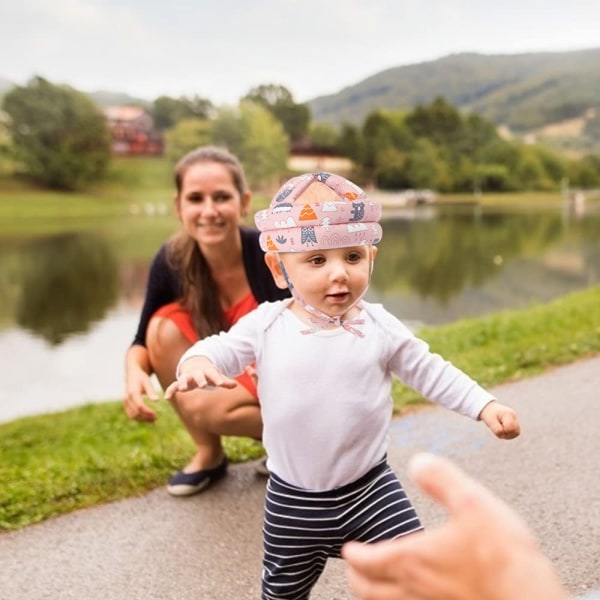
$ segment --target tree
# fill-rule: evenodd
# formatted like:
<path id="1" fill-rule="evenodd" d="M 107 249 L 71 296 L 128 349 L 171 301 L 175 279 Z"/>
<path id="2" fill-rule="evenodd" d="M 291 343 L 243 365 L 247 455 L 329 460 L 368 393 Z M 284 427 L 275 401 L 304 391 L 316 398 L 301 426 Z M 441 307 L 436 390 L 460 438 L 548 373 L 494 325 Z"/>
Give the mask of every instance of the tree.
<path id="1" fill-rule="evenodd" d="M 393 146 L 389 119 L 383 110 L 378 110 L 369 114 L 364 121 L 362 129 L 363 147 L 361 166 L 364 170 L 364 173 L 370 183 L 374 183 L 376 179 L 379 156 L 389 148 Z"/>
<path id="2" fill-rule="evenodd" d="M 478 189 L 492 192 L 507 191 L 514 189 L 513 180 L 510 175 L 509 170 L 505 165 L 499 164 L 481 164 L 476 167 L 475 174 L 476 183 Z"/>
<path id="3" fill-rule="evenodd" d="M 13 88 L 4 98 L 3 107 L 10 118 L 9 126 L 15 157 L 23 166 L 25 173 L 45 185 L 56 189 L 72 190 L 81 188 L 103 176 L 111 156 L 111 140 L 105 116 L 88 96 L 68 86 L 55 85 L 40 77 L 35 77 L 26 86 Z"/>
<path id="4" fill-rule="evenodd" d="M 441 156 L 439 148 L 429 140 L 425 138 L 418 140 L 416 148 L 409 156 L 406 167 L 407 178 L 411 187 L 418 189 L 429 188 L 445 191 L 450 190 L 452 181 L 448 166 Z"/>
<path id="5" fill-rule="evenodd" d="M 224 146 L 237 155 L 244 166 L 249 184 L 254 188 L 277 185 L 281 176 L 285 172 L 289 150 L 289 140 L 281 123 L 263 106 L 247 100 L 242 100 L 237 110 L 229 109 L 224 109 L 218 112 L 213 127 L 213 143 Z"/>
<path id="6" fill-rule="evenodd" d="M 279 183 L 279 179 L 286 169 L 289 150 L 289 140 L 281 124 L 267 111 L 261 107 L 251 102 L 242 102 L 240 106 L 241 111 L 242 141 L 240 153 L 250 183 L 254 188 L 266 183 L 270 188 Z"/>
<path id="7" fill-rule="evenodd" d="M 338 141 L 338 132 L 330 125 L 318 123 L 312 123 L 310 126 L 308 135 L 310 140 L 311 146 L 315 148 L 332 151 L 336 148 Z"/>
<path id="8" fill-rule="evenodd" d="M 241 120 L 241 116 L 239 107 L 228 107 L 226 106 L 219 109 L 213 124 L 213 141 L 216 145 L 225 147 L 234 153 L 238 154 L 241 150 L 243 141 L 242 130 L 240 126 Z"/>
<path id="9" fill-rule="evenodd" d="M 390 146 L 378 152 L 377 179 L 377 186 L 383 189 L 402 189 L 410 186 L 405 169 L 407 161 L 406 154 L 391 146 Z"/>
<path id="10" fill-rule="evenodd" d="M 359 165 L 363 162 L 364 148 L 364 140 L 360 131 L 354 126 L 348 123 L 344 123 L 339 134 L 336 148 L 337 153 L 350 159 Z"/>
<path id="11" fill-rule="evenodd" d="M 545 170 L 552 182 L 558 185 L 568 176 L 568 163 L 567 159 L 549 148 L 539 145 L 531 147 L 532 151 L 535 151 Z"/>
<path id="12" fill-rule="evenodd" d="M 360 163 L 367 181 L 388 188 L 405 187 L 406 174 L 404 168 L 407 157 L 415 146 L 415 140 L 405 123 L 405 114 L 399 111 L 395 112 L 376 110 L 367 116 L 362 126 L 363 150 Z"/>
<path id="13" fill-rule="evenodd" d="M 179 121 L 192 118 L 205 120 L 210 118 L 214 113 L 214 105 L 208 100 L 195 96 L 191 98 L 184 97 L 176 98 L 165 96 L 161 96 L 154 101 L 152 107 L 152 114 L 155 126 L 159 131 L 163 131 L 176 125 Z"/>
<path id="14" fill-rule="evenodd" d="M 489 142 L 482 147 L 479 154 L 479 162 L 484 164 L 503 165 L 510 171 L 515 171 L 521 159 L 522 153 L 522 148 L 517 143 L 499 138 Z"/>
<path id="15" fill-rule="evenodd" d="M 298 141 L 307 134 L 309 128 L 311 115 L 309 107 L 305 104 L 299 104 L 295 102 L 292 93 L 285 87 L 280 85 L 268 84 L 253 88 L 242 100 L 249 100 L 263 106 L 273 114 L 282 124 L 287 134 L 292 142 Z"/>
<path id="16" fill-rule="evenodd" d="M 517 167 L 515 174 L 520 187 L 527 190 L 540 189 L 551 189 L 552 183 L 538 154 L 536 153 L 535 148 L 529 147 L 525 147 L 522 153 L 521 159 Z"/>
<path id="17" fill-rule="evenodd" d="M 461 136 L 464 127 L 462 118 L 457 109 L 442 98 L 438 97 L 428 106 L 419 106 L 415 108 L 413 112 L 406 117 L 406 124 L 415 137 L 424 137 L 439 145 L 448 145 L 456 143 Z"/>
<path id="18" fill-rule="evenodd" d="M 0 173 L 4 172 L 9 162 L 8 158 L 9 158 L 11 147 L 11 142 L 9 130 L 9 121 L 7 113 L 0 112 Z"/>
<path id="19" fill-rule="evenodd" d="M 202 145 L 212 144 L 213 126 L 212 122 L 195 118 L 188 118 L 180 121 L 173 127 L 165 132 L 165 141 L 167 157 L 174 163 L 190 151 Z"/>
<path id="20" fill-rule="evenodd" d="M 600 156 L 591 154 L 590 155 L 586 155 L 574 162 L 571 168 L 571 181 L 572 185 L 590 189 L 591 188 L 595 188 L 600 186 Z"/>

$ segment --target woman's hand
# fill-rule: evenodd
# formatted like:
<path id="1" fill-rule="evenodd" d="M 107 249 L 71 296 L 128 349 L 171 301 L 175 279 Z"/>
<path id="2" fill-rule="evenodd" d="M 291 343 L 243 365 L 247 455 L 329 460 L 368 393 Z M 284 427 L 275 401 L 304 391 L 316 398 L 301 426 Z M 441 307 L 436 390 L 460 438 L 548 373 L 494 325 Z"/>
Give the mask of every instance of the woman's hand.
<path id="1" fill-rule="evenodd" d="M 139 345 L 133 345 L 129 349 L 126 355 L 125 378 L 125 387 L 124 408 L 129 418 L 141 421 L 152 422 L 156 420 L 157 416 L 156 412 L 147 406 L 144 401 L 144 396 L 154 401 L 159 399 L 157 392 L 150 378 L 151 367 L 147 349 Z"/>
<path id="2" fill-rule="evenodd" d="M 139 367 L 131 367 L 126 374 L 126 388 L 124 402 L 125 411 L 129 418 L 141 421 L 152 422 L 156 420 L 157 414 L 154 410 L 147 406 L 144 400 L 144 396 L 148 397 L 150 400 L 157 401 L 159 397 L 149 375 Z"/>

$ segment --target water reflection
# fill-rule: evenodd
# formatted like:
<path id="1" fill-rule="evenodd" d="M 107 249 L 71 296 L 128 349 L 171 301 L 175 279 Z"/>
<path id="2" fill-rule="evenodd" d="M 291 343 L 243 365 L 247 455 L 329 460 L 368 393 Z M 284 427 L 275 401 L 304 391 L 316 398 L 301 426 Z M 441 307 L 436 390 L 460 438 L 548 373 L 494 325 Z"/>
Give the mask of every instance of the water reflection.
<path id="1" fill-rule="evenodd" d="M 397 212 L 383 221 L 384 236 L 381 242 L 368 299 L 383 302 L 401 318 L 437 324 L 465 316 L 520 306 L 533 300 L 544 300 L 598 282 L 600 271 L 600 209 L 574 219 L 559 208 L 510 210 L 472 206 L 441 207 L 420 208 Z M 143 296 L 148 265 L 159 244 L 167 237 L 160 228 L 147 239 L 132 258 L 130 246 L 149 233 L 136 230 L 134 235 L 116 234 L 116 225 L 92 232 L 73 232 L 31 240 L 0 240 L 0 316 L 5 325 L 13 323 L 57 346 L 72 335 L 88 331 L 119 303 L 139 306 Z M 128 225 L 120 223 L 121 231 L 131 231 Z"/>
<path id="2" fill-rule="evenodd" d="M 85 227 L 59 236 L 33 237 L 0 234 L 0 375 L 6 392 L 0 401 L 0 422 L 29 414 L 46 412 L 87 402 L 120 398 L 123 390 L 123 352 L 133 337 L 144 292 L 149 264 L 158 247 L 178 225 L 171 217 L 156 216 L 150 219 L 134 218 L 85 223 Z M 389 310 L 408 323 L 437 325 L 467 317 L 548 301 L 569 292 L 600 283 L 600 204 L 587 203 L 584 214 L 575 214 L 558 204 L 543 208 L 532 204 L 519 210 L 473 207 L 426 207 L 400 211 L 383 222 L 384 234 L 367 299 L 384 303 Z"/>
<path id="3" fill-rule="evenodd" d="M 106 240 L 97 235 L 70 233 L 37 240 L 28 244 L 23 255 L 18 284 L 20 289 L 15 316 L 18 325 L 55 345 L 59 344 L 72 334 L 88 331 L 93 323 L 100 321 L 117 300 L 119 293 L 119 282 L 117 262 Z"/>
<path id="4" fill-rule="evenodd" d="M 475 209 L 458 211 L 447 208 L 439 210 L 435 219 L 425 220 L 398 218 L 384 222 L 384 232 L 373 280 L 374 287 L 381 292 L 409 289 L 422 298 L 432 298 L 444 306 L 467 286 L 479 287 L 487 280 L 496 276 L 509 263 L 519 256 L 540 254 L 543 250 L 561 238 L 563 233 L 561 216 L 557 214 L 530 214 L 520 215 L 483 212 Z"/>
<path id="5" fill-rule="evenodd" d="M 402 319 L 435 325 L 474 315 L 485 314 L 504 309 L 518 308 L 553 298 L 600 282 L 600 206 L 596 204 L 588 207 L 585 214 L 575 217 L 558 206 L 542 207 L 531 205 L 515 209 L 471 207 L 426 207 L 423 211 L 399 212 L 384 222 L 384 233 L 368 299 L 385 303 L 392 312 Z"/>

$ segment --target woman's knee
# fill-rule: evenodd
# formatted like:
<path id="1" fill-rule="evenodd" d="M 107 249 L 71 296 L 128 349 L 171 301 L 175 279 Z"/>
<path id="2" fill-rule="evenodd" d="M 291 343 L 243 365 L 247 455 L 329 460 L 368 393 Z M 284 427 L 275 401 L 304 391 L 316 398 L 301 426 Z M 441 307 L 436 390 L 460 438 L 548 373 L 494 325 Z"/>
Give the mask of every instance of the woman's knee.
<path id="1" fill-rule="evenodd" d="M 146 342 L 152 367 L 162 385 L 167 385 L 174 379 L 176 367 L 180 357 L 190 346 L 190 342 L 185 338 L 177 326 L 171 320 L 159 316 L 151 319 L 149 323 L 146 338 Z"/>
<path id="2" fill-rule="evenodd" d="M 252 418 L 253 413 L 256 413 L 256 418 L 260 421 L 260 407 L 257 400 L 242 386 L 238 386 L 235 390 L 216 390 L 212 391 L 198 390 L 182 393 L 178 393 L 171 399 L 171 403 L 179 414 L 186 417 L 188 421 L 200 424 L 207 430 L 218 432 L 228 430 L 236 425 L 240 419 L 246 420 Z"/>
<path id="3" fill-rule="evenodd" d="M 178 413 L 192 416 L 199 420 L 207 421 L 215 412 L 219 410 L 213 401 L 207 396 L 207 392 L 200 390 L 181 392 L 176 393 L 169 401 Z"/>
<path id="4" fill-rule="evenodd" d="M 160 358 L 177 354 L 177 359 L 191 345 L 174 322 L 169 319 L 155 315 L 149 322 L 146 339 L 146 344 L 151 355 Z"/>

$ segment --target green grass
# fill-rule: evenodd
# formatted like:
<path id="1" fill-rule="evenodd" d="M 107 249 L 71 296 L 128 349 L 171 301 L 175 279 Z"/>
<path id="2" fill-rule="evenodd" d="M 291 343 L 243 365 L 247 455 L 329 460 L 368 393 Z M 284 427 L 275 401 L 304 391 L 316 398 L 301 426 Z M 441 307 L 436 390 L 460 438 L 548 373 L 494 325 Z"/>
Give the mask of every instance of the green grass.
<path id="1" fill-rule="evenodd" d="M 171 217 L 170 228 L 176 226 L 173 209 L 173 199 L 175 191 L 172 174 L 172 165 L 163 157 L 113 158 L 106 180 L 83 192 L 68 193 L 40 189 L 18 178 L 0 175 L 0 236 L 33 236 L 59 233 L 68 230 L 96 227 L 98 221 L 119 218 L 138 218 L 142 220 L 147 207 L 159 208 Z M 252 204 L 254 211 L 268 206 L 270 198 L 263 194 L 254 194 Z M 247 222 L 252 224 L 252 214 Z"/>
<path id="2" fill-rule="evenodd" d="M 506 193 L 490 192 L 486 192 L 479 195 L 460 193 L 452 193 L 440 196 L 440 201 L 445 202 L 462 202 L 466 203 L 477 202 L 483 206 L 505 207 L 513 207 L 517 205 L 529 206 L 534 204 L 556 206 L 562 204 L 563 198 L 560 191 L 551 191 L 547 192 L 533 191 L 526 191 L 524 192 L 512 192 Z"/>
<path id="3" fill-rule="evenodd" d="M 505 381 L 519 379 L 537 374 L 552 366 L 569 363 L 581 357 L 600 352 L 600 285 L 587 290 L 576 292 L 548 303 L 517 311 L 506 311 L 482 318 L 458 321 L 441 327 L 424 329 L 418 335 L 429 343 L 431 350 L 440 354 L 468 373 L 481 384 L 488 387 Z M 397 411 L 413 404 L 422 402 L 422 398 L 412 390 L 395 382 L 394 395 Z"/>
<path id="4" fill-rule="evenodd" d="M 105 180 L 85 191 L 69 193 L 44 190 L 29 183 L 24 179 L 0 173 L 0 236 L 30 236 L 54 234 L 67 230 L 95 227 L 99 219 L 107 220 L 143 214 L 146 206 L 160 207 L 169 214 L 173 215 L 172 205 L 174 193 L 173 166 L 165 157 L 114 157 L 111 163 Z M 484 194 L 477 199 L 482 205 L 509 206 L 534 202 L 557 204 L 562 200 L 559 193 L 526 192 L 513 194 Z M 267 207 L 270 201 L 270 194 L 254 193 L 251 205 L 254 211 Z M 451 194 L 440 196 L 442 202 L 473 202 L 473 194 Z M 252 224 L 252 214 L 247 222 Z"/>
<path id="5" fill-rule="evenodd" d="M 0 446 L 0 530 L 16 529 L 45 519 L 51 516 L 108 501 L 120 499 L 138 494 L 164 483 L 165 479 L 189 459 L 193 452 L 192 442 L 179 423 L 170 407 L 163 401 L 156 404 L 160 417 L 153 425 L 127 420 L 120 401 L 104 404 L 93 404 L 60 413 L 24 418 L 0 426 L 1 441 Z M 246 438 L 225 438 L 226 452 L 234 463 L 262 456 L 264 452 L 260 443 Z"/>
<path id="6" fill-rule="evenodd" d="M 119 401 L 76 408 L 62 413 L 25 418 L 0 426 L 0 530 L 16 529 L 65 512 L 139 494 L 165 483 L 166 478 L 188 460 L 193 451 L 192 443 L 165 402 L 158 402 L 159 419 L 152 425 L 128 421 Z M 421 332 L 432 348 L 487 386 L 536 374 L 556 365 L 564 364 L 600 352 L 600 286 L 543 305 L 455 323 Z M 262 456 L 263 447 L 249 438 L 225 438 L 226 451 L 234 463 Z M 423 403 L 423 398 L 398 383 L 394 388 L 395 410 L 399 414 L 410 407 Z"/>
<path id="7" fill-rule="evenodd" d="M 83 192 L 62 192 L 40 189 L 14 178 L 6 177 L 0 179 L 0 224 L 10 221 L 13 225 L 23 220 L 38 220 L 59 219 L 67 221 L 74 218 L 107 217 L 130 214 L 132 205 L 143 205 L 147 203 L 162 203 L 171 208 L 174 189 L 170 173 L 171 167 L 164 158 L 131 158 L 113 160 L 105 181 Z"/>

